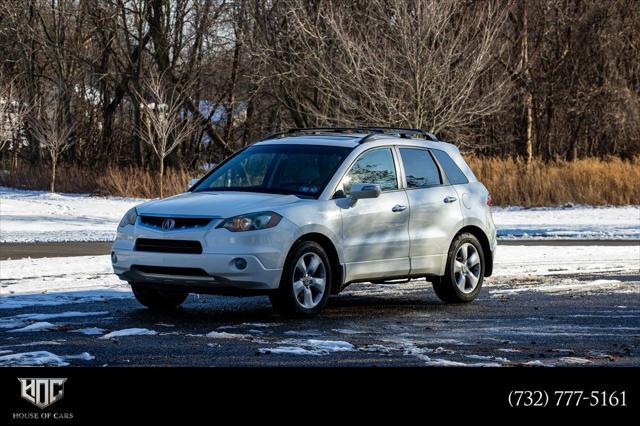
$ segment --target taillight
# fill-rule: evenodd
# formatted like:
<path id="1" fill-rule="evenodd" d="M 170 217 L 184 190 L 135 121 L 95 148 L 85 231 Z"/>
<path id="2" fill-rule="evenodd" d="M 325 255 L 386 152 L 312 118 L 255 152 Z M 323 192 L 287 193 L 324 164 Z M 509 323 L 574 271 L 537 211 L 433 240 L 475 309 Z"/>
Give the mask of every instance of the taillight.
<path id="1" fill-rule="evenodd" d="M 490 207 L 492 207 L 493 203 L 492 195 L 489 193 L 487 197 L 487 205 Z"/>

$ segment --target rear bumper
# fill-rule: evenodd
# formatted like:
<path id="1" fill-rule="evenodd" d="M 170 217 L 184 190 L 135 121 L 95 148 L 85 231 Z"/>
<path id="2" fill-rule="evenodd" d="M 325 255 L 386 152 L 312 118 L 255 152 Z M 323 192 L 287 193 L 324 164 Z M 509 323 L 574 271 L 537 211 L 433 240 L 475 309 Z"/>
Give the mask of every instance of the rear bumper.
<path id="1" fill-rule="evenodd" d="M 222 292 L 229 290 L 269 291 L 278 288 L 282 269 L 267 269 L 256 256 L 241 254 L 183 254 L 144 252 L 118 249 L 114 248 L 112 254 L 112 264 L 114 272 L 121 280 L 143 284 L 173 286 L 182 287 L 189 291 L 208 293 Z M 169 268 L 190 269 L 205 271 L 202 275 L 196 275 L 181 273 L 165 272 Z M 246 260 L 246 268 L 239 270 L 233 261 L 238 258 Z M 148 267 L 141 271 L 131 266 L 136 266 Z M 160 272 L 155 271 L 149 267 L 157 267 Z"/>

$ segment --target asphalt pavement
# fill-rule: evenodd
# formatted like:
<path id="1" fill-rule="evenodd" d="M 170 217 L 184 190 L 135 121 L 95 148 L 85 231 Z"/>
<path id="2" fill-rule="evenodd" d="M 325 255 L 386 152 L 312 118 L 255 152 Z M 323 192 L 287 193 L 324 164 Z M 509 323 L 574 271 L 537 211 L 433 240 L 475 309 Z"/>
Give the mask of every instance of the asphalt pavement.
<path id="1" fill-rule="evenodd" d="M 33 323 L 33 314 L 42 314 L 56 328 L 47 331 L 17 332 L 0 328 L 0 355 L 44 351 L 63 357 L 73 366 L 377 366 L 550 366 L 565 365 L 588 366 L 640 366 L 640 275 L 634 274 L 608 273 L 604 274 L 515 278 L 489 278 L 476 302 L 460 305 L 445 305 L 438 300 L 429 283 L 420 280 L 402 284 L 355 284 L 340 295 L 332 297 L 326 310 L 319 317 L 309 320 L 294 320 L 282 318 L 273 313 L 266 297 L 189 296 L 188 301 L 174 313 L 162 314 L 145 309 L 132 298 L 125 298 L 0 310 L 0 325 L 13 322 Z M 152 334 L 104 338 L 105 333 L 130 329 L 143 329 Z M 78 329 L 95 329 L 93 335 L 81 334 Z M 76 316 L 65 316 L 74 311 Z"/>

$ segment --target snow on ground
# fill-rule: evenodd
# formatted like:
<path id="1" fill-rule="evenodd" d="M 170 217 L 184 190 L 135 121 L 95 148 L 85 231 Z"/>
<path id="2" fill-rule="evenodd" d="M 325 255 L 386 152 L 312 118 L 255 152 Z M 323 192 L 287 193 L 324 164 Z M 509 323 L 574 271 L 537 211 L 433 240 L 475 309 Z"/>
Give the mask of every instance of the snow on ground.
<path id="1" fill-rule="evenodd" d="M 99 302 L 108 298 L 132 298 L 128 284 L 120 280 L 112 273 L 109 255 L 76 257 L 25 259 L 0 261 L 0 309 L 17 308 L 28 306 L 47 306 L 71 303 Z M 494 268 L 494 276 L 535 276 L 606 272 L 640 272 L 640 245 L 618 246 L 509 246 L 498 246 Z M 585 282 L 571 279 L 545 287 L 539 283 L 521 283 L 515 288 L 501 291 L 534 291 L 560 292 L 579 287 L 584 291 L 601 290 L 616 290 L 627 285 L 613 280 L 596 280 L 586 286 Z M 415 281 L 398 286 L 371 285 L 363 284 L 350 287 L 345 291 L 353 294 L 364 293 L 371 295 L 382 295 L 388 292 L 396 294 L 414 291 L 414 287 L 422 287 L 421 282 Z M 51 318 L 40 315 L 29 320 L 43 321 Z M 306 330 L 303 335 L 314 336 L 314 330 Z M 14 322 L 22 320 L 13 317 Z M 0 328 L 5 328 L 1 320 Z M 98 312 L 92 315 L 103 314 Z"/>
<path id="2" fill-rule="evenodd" d="M 88 312 L 67 311 L 66 312 L 46 314 L 42 313 L 29 313 L 0 318 L 0 329 L 6 329 L 23 327 L 31 322 L 63 318 L 73 318 L 91 316 L 96 316 L 107 315 L 108 311 Z"/>
<path id="3" fill-rule="evenodd" d="M 60 324 L 53 324 L 49 322 L 37 322 L 18 329 L 8 330 L 9 333 L 18 332 L 28 332 L 45 331 L 49 331 L 60 327 Z"/>
<path id="4" fill-rule="evenodd" d="M 117 225 L 127 210 L 145 200 L 114 197 L 93 197 L 86 194 L 63 194 L 12 189 L 0 187 L 0 242 L 107 241 L 114 240 Z"/>
<path id="5" fill-rule="evenodd" d="M 60 356 L 47 351 L 35 351 L 33 352 L 17 353 L 0 356 L 0 366 L 6 366 L 10 365 L 21 366 L 21 365 L 32 366 L 36 365 L 41 366 L 65 366 L 69 365 L 69 360 L 82 360 L 87 361 L 92 360 L 95 358 L 86 352 L 76 355 L 72 355 Z"/>
<path id="6" fill-rule="evenodd" d="M 0 309 L 19 308 L 26 306 L 48 306 L 72 303 L 98 302 L 110 298 L 127 298 L 132 297 L 128 284 L 120 280 L 113 274 L 109 256 L 85 256 L 58 258 L 23 259 L 0 261 Z"/>
<path id="7" fill-rule="evenodd" d="M 129 329 L 124 329 L 111 332 L 100 337 L 100 339 L 108 339 L 127 336 L 153 335 L 159 334 L 155 331 L 144 328 L 127 328 Z"/>
<path id="8" fill-rule="evenodd" d="M 601 239 L 640 238 L 640 206 L 603 207 L 584 206 L 532 208 L 526 209 L 517 207 L 493 208 L 493 217 L 498 230 L 498 238 L 535 238 L 578 239 Z"/>
<path id="9" fill-rule="evenodd" d="M 494 267 L 494 276 L 550 275 L 601 272 L 615 272 L 619 271 L 640 272 L 640 244 L 625 246 L 516 246 L 498 245 Z"/>
<path id="10" fill-rule="evenodd" d="M 344 341 L 323 340 L 311 339 L 300 341 L 293 339 L 289 339 L 282 342 L 281 343 L 287 346 L 278 346 L 271 348 L 262 348 L 258 349 L 258 354 L 278 354 L 301 355 L 309 355 L 316 356 L 327 355 L 334 352 L 355 351 L 355 346 L 348 342 Z"/>
<path id="11" fill-rule="evenodd" d="M 0 242 L 112 241 L 115 236 L 117 224 L 127 210 L 146 200 L 114 197 L 94 197 L 84 194 L 53 194 L 42 191 L 28 191 L 0 187 Z M 550 238 L 589 239 L 640 238 L 640 206 L 602 207 L 573 206 L 569 207 L 535 208 L 526 209 L 518 207 L 494 208 L 493 215 L 500 238 Z"/>
<path id="12" fill-rule="evenodd" d="M 525 292 L 531 292 L 554 293 L 560 294 L 569 293 L 573 294 L 584 293 L 588 294 L 600 291 L 614 291 L 617 293 L 640 293 L 640 288 L 636 285 L 630 285 L 629 283 L 618 280 L 612 280 L 600 279 L 586 282 L 582 280 L 572 279 L 563 279 L 558 282 L 550 282 L 533 281 L 529 283 L 517 283 L 505 288 L 492 288 L 491 293 L 492 297 L 501 296 Z"/>
<path id="13" fill-rule="evenodd" d="M 88 327 L 84 328 L 71 331 L 74 332 L 87 335 L 100 335 L 104 334 L 105 330 L 105 329 L 97 327 Z"/>
<path id="14" fill-rule="evenodd" d="M 219 339 L 244 339 L 252 337 L 246 334 L 241 334 L 224 332 L 212 331 L 208 333 L 207 332 L 206 337 L 210 338 Z"/>

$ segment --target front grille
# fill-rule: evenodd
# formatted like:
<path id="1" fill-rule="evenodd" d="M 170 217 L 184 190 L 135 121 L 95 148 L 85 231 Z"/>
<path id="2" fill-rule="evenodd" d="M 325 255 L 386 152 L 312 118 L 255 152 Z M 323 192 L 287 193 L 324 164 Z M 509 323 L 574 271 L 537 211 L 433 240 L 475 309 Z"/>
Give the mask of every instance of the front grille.
<path id="1" fill-rule="evenodd" d="M 211 222 L 212 218 L 192 218 L 170 217 L 146 216 L 141 214 L 140 219 L 140 223 L 147 226 L 159 229 L 162 229 L 163 222 L 168 219 L 173 220 L 175 224 L 171 230 L 181 230 L 195 228 L 202 228 L 207 226 Z"/>
<path id="2" fill-rule="evenodd" d="M 135 251 L 154 252 L 174 253 L 193 254 L 202 254 L 202 246 L 199 241 L 181 240 L 155 239 L 141 238 L 136 239 Z"/>
<path id="3" fill-rule="evenodd" d="M 131 269 L 139 272 L 146 273 L 165 275 L 188 276 L 210 276 L 203 269 L 197 268 L 173 267 L 150 266 L 144 265 L 132 265 Z"/>

